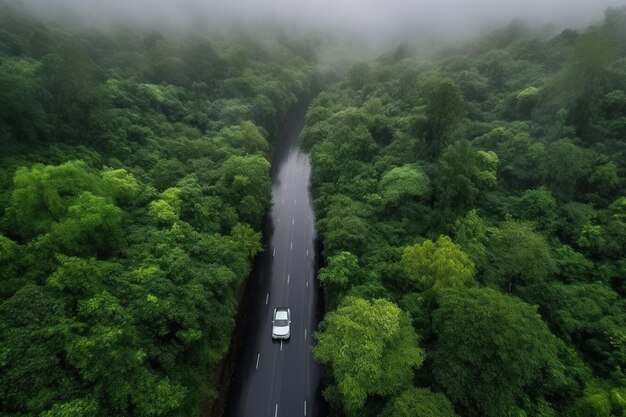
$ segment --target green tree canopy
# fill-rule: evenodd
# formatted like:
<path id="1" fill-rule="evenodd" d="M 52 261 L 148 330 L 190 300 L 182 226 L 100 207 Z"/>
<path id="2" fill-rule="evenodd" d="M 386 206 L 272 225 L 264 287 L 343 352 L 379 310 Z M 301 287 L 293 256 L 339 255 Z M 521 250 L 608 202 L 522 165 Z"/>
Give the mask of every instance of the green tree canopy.
<path id="1" fill-rule="evenodd" d="M 342 251 L 329 258 L 327 265 L 319 270 L 318 276 L 320 281 L 333 292 L 347 289 L 350 286 L 355 284 L 360 270 L 358 260 L 356 256 L 346 251 Z"/>
<path id="2" fill-rule="evenodd" d="M 398 393 L 410 383 L 413 376 L 414 369 L 420 366 L 424 358 L 423 350 L 418 346 L 418 340 L 407 314 L 394 304 L 385 300 L 368 301 L 348 296 L 337 309 L 328 313 L 322 322 L 316 336 L 317 344 L 314 351 L 316 357 L 320 362 L 329 366 L 334 377 L 340 403 L 349 415 L 357 415 L 370 395 L 389 396 Z"/>
<path id="3" fill-rule="evenodd" d="M 449 401 L 442 393 L 433 393 L 430 389 L 420 388 L 411 388 L 389 402 L 379 417 L 458 417 Z"/>
<path id="4" fill-rule="evenodd" d="M 439 159 L 436 184 L 436 194 L 439 205 L 443 208 L 451 208 L 457 210 L 473 205 L 481 192 L 493 188 L 497 185 L 497 177 L 496 172 L 498 164 L 498 156 L 492 151 L 475 150 L 468 141 L 457 141 L 445 149 Z"/>
<path id="5" fill-rule="evenodd" d="M 485 281 L 508 291 L 512 290 L 517 286 L 528 285 L 543 281 L 555 271 L 556 266 L 551 254 L 550 248 L 545 238 L 541 235 L 535 232 L 529 224 L 508 220 L 493 232 L 488 245 L 489 259 L 484 276 Z"/>
<path id="6" fill-rule="evenodd" d="M 475 266 L 466 253 L 447 236 L 442 235 L 434 242 L 428 239 L 421 244 L 406 247 L 402 257 L 401 264 L 406 275 L 423 289 L 430 289 L 455 288 L 471 286 L 475 283 L 474 278 Z"/>
<path id="7" fill-rule="evenodd" d="M 415 199 L 426 196 L 429 192 L 429 179 L 418 166 L 410 165 L 394 168 L 384 174 L 379 185 L 381 195 L 385 203 L 393 206 L 399 204 L 406 200 Z"/>
<path id="8" fill-rule="evenodd" d="M 542 320 L 535 308 L 513 297 L 502 294 L 495 290 L 486 288 L 472 288 L 460 290 L 449 290 L 441 294 L 438 300 L 438 306 L 432 314 L 433 328 L 436 339 L 432 356 L 434 378 L 451 401 L 468 416 L 503 417 L 513 415 L 523 415 L 524 410 L 530 411 L 555 389 L 563 389 L 569 379 L 561 374 L 563 366 L 560 357 L 561 345 Z"/>
<path id="9" fill-rule="evenodd" d="M 425 82 L 422 88 L 422 93 L 425 103 L 425 121 L 422 127 L 422 132 L 428 148 L 432 155 L 437 155 L 449 142 L 451 134 L 463 119 L 465 111 L 465 105 L 462 94 L 458 86 L 453 80 L 449 79 L 431 78 Z"/>

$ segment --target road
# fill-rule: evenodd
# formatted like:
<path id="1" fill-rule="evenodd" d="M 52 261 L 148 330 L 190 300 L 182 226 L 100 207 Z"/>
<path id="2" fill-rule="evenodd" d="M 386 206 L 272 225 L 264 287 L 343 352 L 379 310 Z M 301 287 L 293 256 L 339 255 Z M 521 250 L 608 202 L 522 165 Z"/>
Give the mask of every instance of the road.
<path id="1" fill-rule="evenodd" d="M 314 218 L 309 193 L 310 164 L 308 156 L 297 147 L 297 137 L 303 126 L 304 112 L 302 111 L 284 132 L 280 146 L 281 152 L 275 156 L 272 193 L 273 206 L 266 233 L 269 233 L 265 250 L 256 264 L 256 270 L 251 278 L 244 302 L 250 303 L 244 323 L 242 346 L 234 374 L 225 414 L 226 417 L 275 417 L 318 416 L 322 415 L 323 402 L 321 398 L 321 367 L 313 359 L 311 334 L 316 328 L 320 311 L 318 302 L 319 288 L 315 278 L 315 239 Z M 291 311 L 291 339 L 283 343 L 271 339 L 271 321 L 274 307 L 289 307 Z"/>

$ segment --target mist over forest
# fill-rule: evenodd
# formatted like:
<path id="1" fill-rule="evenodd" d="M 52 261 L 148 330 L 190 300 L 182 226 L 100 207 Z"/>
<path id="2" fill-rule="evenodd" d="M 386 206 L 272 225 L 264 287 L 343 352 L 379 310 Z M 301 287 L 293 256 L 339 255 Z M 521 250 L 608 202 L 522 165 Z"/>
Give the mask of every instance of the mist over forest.
<path id="1" fill-rule="evenodd" d="M 79 17 L 93 23 L 112 23 L 123 21 L 132 24 L 181 28 L 190 27 L 197 31 L 207 25 L 224 29 L 232 26 L 239 27 L 252 24 L 270 24 L 292 30 L 323 31 L 330 30 L 337 33 L 373 40 L 422 35 L 456 40 L 463 37 L 474 36 L 480 31 L 497 27 L 515 19 L 520 19 L 534 26 L 553 25 L 557 29 L 568 27 L 580 27 L 600 20 L 603 12 L 607 7 L 620 5 L 619 0 L 538 0 L 516 1 L 478 0 L 453 0 L 437 2 L 425 0 L 328 0 L 306 1 L 278 0 L 181 0 L 174 2 L 166 0 L 110 0 L 105 2 L 93 0 L 23 0 L 19 3 L 29 5 L 33 11 L 43 16 Z"/>

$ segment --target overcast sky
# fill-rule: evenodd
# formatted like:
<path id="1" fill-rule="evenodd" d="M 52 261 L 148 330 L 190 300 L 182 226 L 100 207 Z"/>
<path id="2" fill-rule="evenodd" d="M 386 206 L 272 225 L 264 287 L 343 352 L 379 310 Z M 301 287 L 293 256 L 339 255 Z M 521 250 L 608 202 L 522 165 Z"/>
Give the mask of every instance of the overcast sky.
<path id="1" fill-rule="evenodd" d="M 537 24 L 555 23 L 558 27 L 567 26 L 579 27 L 600 20 L 605 9 L 610 6 L 626 5 L 626 0 L 396 0 L 25 0 L 39 10 L 54 5 L 65 5 L 71 11 L 100 19 L 120 17 L 135 19 L 145 22 L 164 21 L 181 24 L 206 17 L 220 23 L 275 20 L 282 24 L 302 28 L 325 29 L 341 29 L 367 36 L 394 35 L 406 32 L 426 32 L 436 35 L 472 33 L 486 25 L 502 25 L 515 18 L 521 18 Z"/>

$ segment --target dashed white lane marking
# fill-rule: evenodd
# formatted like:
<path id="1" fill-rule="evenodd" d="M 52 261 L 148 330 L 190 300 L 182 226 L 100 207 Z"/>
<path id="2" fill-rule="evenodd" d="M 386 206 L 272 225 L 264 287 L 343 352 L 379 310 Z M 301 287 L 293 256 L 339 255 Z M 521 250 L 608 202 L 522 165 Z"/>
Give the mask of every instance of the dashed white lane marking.
<path id="1" fill-rule="evenodd" d="M 258 369 L 260 356 L 260 353 L 258 353 L 257 358 L 256 365 L 256 369 Z"/>
<path id="2" fill-rule="evenodd" d="M 277 417 L 278 407 L 278 403 L 276 403 L 275 408 L 275 416 L 273 417 Z"/>
<path id="3" fill-rule="evenodd" d="M 266 298 L 266 303 L 265 303 L 267 306 L 269 298 L 269 293 L 267 293 Z"/>
<path id="4" fill-rule="evenodd" d="M 272 255 L 274 258 L 276 250 L 274 247 L 273 251 L 273 255 Z"/>
<path id="5" fill-rule="evenodd" d="M 283 198 L 282 201 L 283 206 L 285 201 Z"/>
<path id="6" fill-rule="evenodd" d="M 304 334 L 304 338 L 306 341 L 307 334 L 307 330 L 305 327 Z"/>
<path id="7" fill-rule="evenodd" d="M 307 407 L 306 400 L 304 400 L 304 416 L 308 415 L 307 414 Z"/>
<path id="8" fill-rule="evenodd" d="M 306 253 L 307 258 L 309 255 L 309 251 L 307 248 Z"/>
<path id="9" fill-rule="evenodd" d="M 290 250 L 293 250 L 293 242 L 291 242 L 290 245 Z"/>
<path id="10" fill-rule="evenodd" d="M 297 205 L 297 199 L 294 199 L 294 205 Z"/>
<path id="11" fill-rule="evenodd" d="M 287 284 L 289 284 L 290 280 L 290 274 L 288 274 L 287 279 Z"/>
<path id="12" fill-rule="evenodd" d="M 294 225 L 295 221 L 295 219 L 292 219 L 292 227 Z"/>
<path id="13" fill-rule="evenodd" d="M 281 340 L 280 347 L 280 351 L 282 351 L 283 347 L 283 340 Z"/>
<path id="14" fill-rule="evenodd" d="M 307 289 L 309 287 L 309 283 L 307 280 L 306 285 Z"/>

